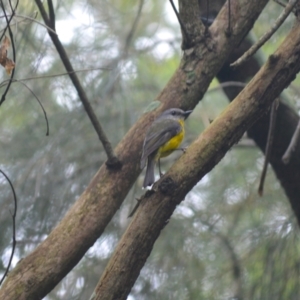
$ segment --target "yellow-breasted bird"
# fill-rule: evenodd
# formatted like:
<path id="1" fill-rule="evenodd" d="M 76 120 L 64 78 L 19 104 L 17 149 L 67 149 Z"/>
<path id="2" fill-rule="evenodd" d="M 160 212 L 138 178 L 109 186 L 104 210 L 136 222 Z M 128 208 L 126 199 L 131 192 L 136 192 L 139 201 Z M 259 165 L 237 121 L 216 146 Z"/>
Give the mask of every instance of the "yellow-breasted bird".
<path id="1" fill-rule="evenodd" d="M 160 170 L 160 158 L 167 156 L 179 147 L 183 139 L 185 134 L 184 127 L 184 123 L 185 119 L 189 116 L 192 110 L 184 111 L 180 109 L 176 108 L 172 108 L 163 112 L 151 125 L 147 131 L 143 146 L 143 151 L 140 164 L 142 170 L 145 166 L 148 159 L 146 172 L 143 185 L 144 188 L 153 184 L 154 182 L 154 170 L 157 160 L 159 164 L 159 172 Z"/>

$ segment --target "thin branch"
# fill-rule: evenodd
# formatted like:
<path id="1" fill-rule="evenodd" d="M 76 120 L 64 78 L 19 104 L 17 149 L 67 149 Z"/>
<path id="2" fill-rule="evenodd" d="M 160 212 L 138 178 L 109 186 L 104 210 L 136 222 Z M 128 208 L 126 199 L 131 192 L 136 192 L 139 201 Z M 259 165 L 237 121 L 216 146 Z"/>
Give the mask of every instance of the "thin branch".
<path id="1" fill-rule="evenodd" d="M 14 209 L 12 215 L 13 226 L 12 237 L 12 249 L 9 261 L 5 271 L 0 281 L 0 287 L 3 282 L 9 271 L 11 265 L 15 250 L 16 246 L 16 223 L 17 205 L 17 199 L 16 195 L 15 190 L 11 181 L 7 175 L 0 169 L 0 172 L 5 178 L 9 184 L 11 188 L 13 194 L 14 204 Z"/>
<path id="2" fill-rule="evenodd" d="M 141 16 L 142 9 L 144 4 L 144 0 L 140 0 L 138 10 L 135 18 L 133 22 L 130 30 L 127 36 L 124 49 L 125 49 L 125 53 L 127 53 L 129 47 L 135 32 L 139 21 Z"/>
<path id="3" fill-rule="evenodd" d="M 290 143 L 282 158 L 282 161 L 285 163 L 283 164 L 287 164 L 289 163 L 293 153 L 295 150 L 297 146 L 300 136 L 300 119 L 297 125 L 296 129 L 293 135 Z"/>
<path id="4" fill-rule="evenodd" d="M 41 22 L 40 23 L 37 19 L 36 21 L 37 12 L 35 16 L 36 17 L 32 17 L 16 14 L 14 15 L 15 17 L 29 20 L 38 24 L 50 31 L 54 34 L 58 35 L 57 34 L 56 31 L 53 30 L 53 29 L 46 25 Z M 10 25 L 15 25 L 16 23 L 14 23 Z M 7 14 L 7 16 L 12 16 L 8 14 Z M 1 31 L 0 29 L 0 32 L 4 30 L 3 28 Z M 3 17 L 1 16 L 0 18 L 3 18 L 4 16 Z M 17 22 L 18 23 L 23 21 L 21 21 Z"/>
<path id="5" fill-rule="evenodd" d="M 112 146 L 107 137 L 99 121 L 98 120 L 85 92 L 78 78 L 66 52 L 57 35 L 54 35 L 51 31 L 47 31 L 52 41 L 55 46 L 58 53 L 65 67 L 74 86 L 82 103 L 99 138 L 103 146 L 108 158 L 106 164 L 108 168 L 117 169 L 121 168 L 122 164 L 116 156 L 113 150 Z M 40 0 L 35 0 L 36 3 L 43 18 L 46 25 L 50 27 L 54 30 L 54 27 L 51 26 L 51 21 L 48 16 L 42 3 Z"/>
<path id="6" fill-rule="evenodd" d="M 274 2 L 285 8 L 286 7 L 286 3 L 284 3 L 278 0 L 274 0 Z"/>
<path id="7" fill-rule="evenodd" d="M 231 0 L 228 0 L 228 26 L 226 32 L 229 37 L 232 33 L 231 24 Z"/>
<path id="8" fill-rule="evenodd" d="M 14 10 L 12 10 L 12 15 L 11 13 L 10 18 L 7 22 L 7 19 L 8 15 L 6 13 L 4 9 L 4 5 L 3 4 L 1 0 L 1 4 L 0 4 L 2 9 L 4 13 L 4 18 L 6 19 L 7 23 L 7 25 L 9 25 L 14 16 L 14 13 L 18 5 L 19 1 L 19 0 L 17 2 Z M 5 34 L 8 27 L 9 26 L 6 26 L 3 33 L 2 34 L 0 38 L 0 42 L 1 41 Z"/>
<path id="9" fill-rule="evenodd" d="M 260 182 L 258 190 L 259 195 L 262 196 L 263 194 L 264 184 L 268 166 L 271 154 L 274 138 L 276 120 L 278 103 L 279 99 L 277 98 L 272 104 L 271 108 L 270 119 L 267 141 L 265 152 L 265 158 L 263 168 L 261 175 Z"/>
<path id="10" fill-rule="evenodd" d="M 10 2 L 10 5 L 12 9 L 12 13 L 10 18 L 9 20 L 7 15 L 3 4 L 1 0 L 1 6 L 7 23 L 7 27 L 8 29 L 11 42 L 13 55 L 13 60 L 15 64 L 16 62 L 16 54 L 14 40 L 13 34 L 10 25 L 10 23 L 15 13 L 15 11 L 18 5 L 19 1 L 18 0 L 14 9 L 13 9 Z M 13 68 L 11 74 L 10 79 L 6 88 L 4 92 L 1 97 L 0 104 L 1 105 L 5 100 L 7 94 L 11 85 L 14 75 L 15 71 L 15 68 Z M 5 34 L 6 30 L 4 30 L 3 35 Z M 2 35 L 1 39 L 3 37 Z"/>
<path id="11" fill-rule="evenodd" d="M 56 31 L 55 26 L 55 14 L 52 0 L 47 0 L 49 11 L 49 25 L 50 25 L 49 27 L 53 29 L 55 31 Z"/>
<path id="12" fill-rule="evenodd" d="M 50 135 L 49 134 L 49 124 L 47 114 L 41 102 L 37 96 L 29 86 L 25 84 L 25 83 L 20 80 L 14 79 L 12 79 L 12 82 L 16 82 L 20 83 L 28 89 L 35 98 L 39 104 L 44 114 L 44 116 L 46 123 L 46 136 Z M 3 81 L 0 86 L 0 88 L 4 86 Z M 6 83 L 7 85 L 10 80 L 7 80 Z"/>
<path id="13" fill-rule="evenodd" d="M 257 50 L 263 46 L 279 28 L 291 12 L 298 1 L 299 0 L 290 0 L 288 4 L 286 6 L 284 10 L 273 25 L 268 32 L 267 32 L 260 38 L 256 44 L 255 44 L 247 51 L 237 60 L 233 63 L 232 62 L 231 67 L 235 67 L 235 68 L 239 66 L 245 62 L 253 55 L 257 52 Z"/>
<path id="14" fill-rule="evenodd" d="M 36 76 L 19 79 L 15 79 L 15 81 L 26 81 L 40 79 L 48 78 L 52 78 L 64 76 L 69 75 L 73 73 L 85 72 L 99 70 L 111 70 L 110 68 L 100 67 L 98 68 L 92 68 L 75 70 L 71 72 L 67 72 L 56 74 L 50 75 L 46 75 Z M 5 86 L 7 81 L 8 82 L 9 80 L 10 79 L 3 81 L 0 85 L 0 89 L 4 84 Z"/>

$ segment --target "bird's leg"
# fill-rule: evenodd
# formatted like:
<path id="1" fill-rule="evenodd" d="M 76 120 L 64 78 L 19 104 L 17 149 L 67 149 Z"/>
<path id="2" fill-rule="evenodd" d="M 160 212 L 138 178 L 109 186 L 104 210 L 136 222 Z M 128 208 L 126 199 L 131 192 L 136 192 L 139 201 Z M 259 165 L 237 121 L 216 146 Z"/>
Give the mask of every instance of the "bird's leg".
<path id="1" fill-rule="evenodd" d="M 184 153 L 186 153 L 187 147 L 182 147 L 184 148 L 179 148 L 179 150 L 180 150 Z"/>
<path id="2" fill-rule="evenodd" d="M 182 148 L 178 148 L 173 151 L 178 151 L 179 150 L 183 152 L 184 154 L 186 152 L 187 148 L 188 147 L 184 147 Z"/>
<path id="3" fill-rule="evenodd" d="M 158 164 L 160 177 L 162 177 L 164 174 L 161 172 L 160 159 L 158 159 Z"/>

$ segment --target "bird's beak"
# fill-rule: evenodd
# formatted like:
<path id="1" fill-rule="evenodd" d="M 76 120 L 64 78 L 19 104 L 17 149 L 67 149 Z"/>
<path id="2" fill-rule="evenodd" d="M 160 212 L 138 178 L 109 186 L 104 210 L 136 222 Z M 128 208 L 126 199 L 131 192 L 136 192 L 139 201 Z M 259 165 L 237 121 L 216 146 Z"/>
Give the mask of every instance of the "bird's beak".
<path id="1" fill-rule="evenodd" d="M 189 111 L 185 111 L 184 114 L 184 118 L 187 119 L 187 118 L 192 112 L 192 110 L 187 110 Z"/>

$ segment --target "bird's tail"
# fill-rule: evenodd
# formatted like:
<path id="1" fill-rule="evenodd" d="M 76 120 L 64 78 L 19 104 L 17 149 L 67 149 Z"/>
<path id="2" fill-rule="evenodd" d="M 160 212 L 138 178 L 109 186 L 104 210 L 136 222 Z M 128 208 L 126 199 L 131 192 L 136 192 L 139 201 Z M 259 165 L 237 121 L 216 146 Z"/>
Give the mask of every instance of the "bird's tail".
<path id="1" fill-rule="evenodd" d="M 154 176 L 155 162 L 156 164 L 155 157 L 149 155 L 148 160 L 146 172 L 144 179 L 143 187 L 145 188 L 153 184 L 155 179 Z"/>

